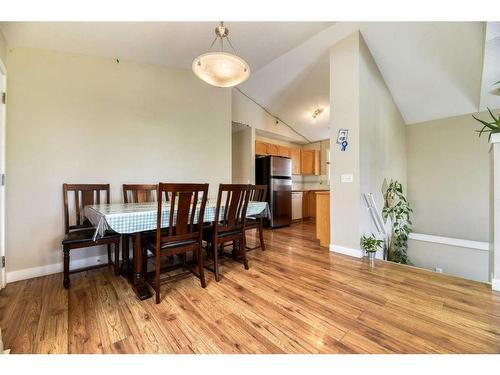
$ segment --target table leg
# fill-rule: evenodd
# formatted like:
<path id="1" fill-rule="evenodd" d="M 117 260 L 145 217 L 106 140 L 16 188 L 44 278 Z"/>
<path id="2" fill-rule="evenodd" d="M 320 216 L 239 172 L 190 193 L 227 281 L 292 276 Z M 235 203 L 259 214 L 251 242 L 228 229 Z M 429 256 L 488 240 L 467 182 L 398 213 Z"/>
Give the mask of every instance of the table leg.
<path id="1" fill-rule="evenodd" d="M 130 240 L 130 236 L 128 235 L 122 235 L 122 256 L 121 271 L 120 269 L 121 275 L 123 275 L 130 280 L 132 277 L 132 271 L 131 273 L 132 268 L 130 262 L 129 246 Z"/>
<path id="2" fill-rule="evenodd" d="M 148 287 L 144 278 L 142 259 L 142 254 L 141 233 L 137 233 L 135 236 L 134 245 L 134 253 L 133 262 L 134 266 L 133 273 L 133 288 L 136 294 L 140 300 L 144 300 L 151 297 L 152 295 Z"/>

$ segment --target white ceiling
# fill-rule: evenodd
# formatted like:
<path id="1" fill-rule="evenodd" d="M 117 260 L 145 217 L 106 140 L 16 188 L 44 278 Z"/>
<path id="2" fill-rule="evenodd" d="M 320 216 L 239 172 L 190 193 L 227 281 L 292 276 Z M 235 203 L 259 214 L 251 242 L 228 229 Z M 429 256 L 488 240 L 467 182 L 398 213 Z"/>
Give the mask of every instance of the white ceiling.
<path id="1" fill-rule="evenodd" d="M 312 112 L 315 105 L 329 102 L 329 81 L 328 51 L 331 46 L 354 31 L 360 30 L 406 123 L 409 124 L 478 111 L 483 66 L 484 24 L 480 22 L 405 22 L 349 23 L 337 23 L 315 35 L 305 42 L 274 60 L 254 74 L 251 79 L 242 85 L 242 90 L 270 109 L 312 141 L 329 137 L 328 116 L 323 116 L 315 124 L 311 117 L 304 116 L 305 111 Z M 499 65 L 492 62 L 487 65 L 498 73 Z"/>
<path id="2" fill-rule="evenodd" d="M 215 37 L 214 30 L 219 22 L 5 22 L 0 25 L 9 45 L 16 47 L 24 47 L 39 48 L 98 56 L 185 68 L 190 68 L 194 58 L 209 48 Z M 300 44 L 313 35 L 332 24 L 331 22 L 224 22 L 230 31 L 230 39 L 238 54 L 245 58 L 253 71 L 255 71 L 292 48 Z"/>
<path id="3" fill-rule="evenodd" d="M 407 124 L 475 112 L 487 105 L 493 108 L 500 108 L 500 96 L 491 95 L 492 83 L 500 79 L 500 28 L 497 23 L 488 24 L 485 43 L 484 22 L 387 22 L 365 23 L 343 22 L 226 22 L 236 52 L 249 62 L 252 72 L 250 79 L 241 86 L 242 90 L 312 141 L 329 137 L 329 64 L 328 51 L 331 46 L 354 31 L 360 30 Z M 146 22 L 38 23 L 16 23 L 0 23 L 9 45 L 49 49 L 185 68 L 190 68 L 193 58 L 207 50 L 213 40 L 216 22 Z M 324 112 L 314 121 L 311 115 L 316 108 L 325 108 Z"/>

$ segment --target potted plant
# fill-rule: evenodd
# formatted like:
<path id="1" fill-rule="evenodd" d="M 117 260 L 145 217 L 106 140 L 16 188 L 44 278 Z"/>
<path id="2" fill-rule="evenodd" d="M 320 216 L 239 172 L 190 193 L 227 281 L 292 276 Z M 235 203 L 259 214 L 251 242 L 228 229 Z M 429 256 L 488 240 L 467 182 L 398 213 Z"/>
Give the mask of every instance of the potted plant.
<path id="1" fill-rule="evenodd" d="M 361 238 L 360 243 L 366 254 L 370 260 L 374 260 L 377 250 L 382 249 L 383 244 L 385 240 L 379 239 L 377 239 L 373 233 L 369 235 L 363 235 Z"/>
<path id="2" fill-rule="evenodd" d="M 484 133 L 488 133 L 488 140 L 490 140 L 493 133 L 494 134 L 500 133 L 500 115 L 497 119 L 495 116 L 489 108 L 487 108 L 488 111 L 492 119 L 492 121 L 488 122 L 480 119 L 476 117 L 473 114 L 472 116 L 475 120 L 482 124 L 482 128 L 480 130 L 476 130 L 479 134 L 479 138 Z M 496 85 L 500 84 L 500 81 L 498 81 L 493 84 Z M 496 91 L 500 92 L 500 88 L 496 90 Z"/>
<path id="3" fill-rule="evenodd" d="M 384 207 L 382 211 L 384 220 L 390 219 L 392 229 L 388 237 L 387 256 L 387 260 L 403 264 L 409 264 L 409 260 L 407 254 L 408 240 L 408 236 L 411 231 L 411 227 L 412 223 L 409 215 L 413 212 L 403 192 L 402 184 L 397 181 L 391 180 L 387 189 L 384 194 Z"/>

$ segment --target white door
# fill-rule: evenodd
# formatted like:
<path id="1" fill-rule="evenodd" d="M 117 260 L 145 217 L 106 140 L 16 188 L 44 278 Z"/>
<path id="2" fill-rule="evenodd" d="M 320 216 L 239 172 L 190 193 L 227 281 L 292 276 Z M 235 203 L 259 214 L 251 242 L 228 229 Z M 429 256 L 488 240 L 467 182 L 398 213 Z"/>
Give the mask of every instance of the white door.
<path id="1" fill-rule="evenodd" d="M 5 126 L 6 116 L 5 118 L 6 108 L 2 97 L 6 87 L 6 70 L 0 61 L 0 289 L 6 286 L 6 274 L 5 267 L 3 267 L 2 260 L 5 255 L 5 180 L 4 176 L 5 170 Z"/>

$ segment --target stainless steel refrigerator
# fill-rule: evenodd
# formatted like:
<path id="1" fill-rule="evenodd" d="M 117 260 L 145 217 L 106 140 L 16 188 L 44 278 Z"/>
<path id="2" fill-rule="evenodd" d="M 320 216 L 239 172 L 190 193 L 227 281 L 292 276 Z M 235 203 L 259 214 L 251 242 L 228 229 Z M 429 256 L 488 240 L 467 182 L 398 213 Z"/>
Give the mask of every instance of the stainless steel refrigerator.
<path id="1" fill-rule="evenodd" d="M 271 215 L 268 223 L 271 228 L 281 227 L 290 225 L 291 221 L 291 201 L 292 179 L 292 167 L 290 158 L 274 156 L 256 157 L 256 184 L 263 184 L 268 185 L 268 189 L 267 200 L 269 204 Z"/>

